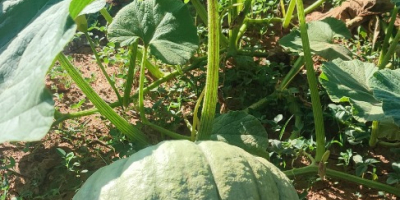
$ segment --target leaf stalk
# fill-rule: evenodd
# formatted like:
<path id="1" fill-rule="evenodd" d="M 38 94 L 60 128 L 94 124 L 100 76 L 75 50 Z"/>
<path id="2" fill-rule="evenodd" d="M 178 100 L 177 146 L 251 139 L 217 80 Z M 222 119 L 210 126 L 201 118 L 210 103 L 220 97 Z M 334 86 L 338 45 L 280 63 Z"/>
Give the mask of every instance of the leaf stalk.
<path id="1" fill-rule="evenodd" d="M 108 82 L 114 91 L 119 101 L 122 102 L 122 98 L 119 93 L 114 83 L 111 79 L 106 71 L 96 50 L 94 44 L 92 40 L 88 34 L 89 33 L 85 32 L 84 33 L 87 39 L 88 40 L 93 53 L 94 53 L 95 59 L 96 57 L 96 62 L 100 68 L 103 74 L 106 78 Z"/>
<path id="2" fill-rule="evenodd" d="M 319 97 L 319 92 L 317 86 L 318 82 L 314 70 L 313 63 L 308 35 L 306 22 L 305 21 L 305 16 L 303 2 L 302 0 L 296 0 L 297 7 L 298 17 L 300 24 L 300 32 L 301 36 L 304 55 L 306 70 L 307 68 L 307 78 L 311 95 L 311 99 L 314 118 L 317 145 L 315 161 L 320 162 L 325 152 L 325 135 L 322 108 Z"/>
<path id="3" fill-rule="evenodd" d="M 123 118 L 114 111 L 93 89 L 84 79 L 81 75 L 69 61 L 64 54 L 60 53 L 57 57 L 62 67 L 67 71 L 70 76 L 82 91 L 98 110 L 98 111 L 115 125 L 117 129 L 118 129 L 123 133 L 128 136 L 128 138 L 136 141 L 143 147 L 150 145 L 145 135 L 141 131 L 130 124 Z"/>
<path id="4" fill-rule="evenodd" d="M 126 81 L 124 93 L 123 102 L 123 106 L 126 108 L 130 103 L 130 94 L 132 89 L 133 81 L 134 83 L 134 78 L 136 62 L 136 56 L 138 45 L 138 39 L 133 42 L 129 49 L 129 64 L 128 62 L 129 67 Z"/>
<path id="5" fill-rule="evenodd" d="M 398 188 L 394 187 L 375 181 L 369 180 L 356 176 L 346 173 L 330 169 L 326 169 L 326 176 L 339 179 L 344 180 L 358 184 L 360 184 L 368 187 L 387 192 L 393 194 L 397 196 L 400 196 L 400 191 Z M 284 174 L 290 178 L 293 178 L 297 176 L 317 173 L 319 168 L 317 165 L 310 165 L 305 167 L 292 169 L 290 170 L 284 171 Z"/>

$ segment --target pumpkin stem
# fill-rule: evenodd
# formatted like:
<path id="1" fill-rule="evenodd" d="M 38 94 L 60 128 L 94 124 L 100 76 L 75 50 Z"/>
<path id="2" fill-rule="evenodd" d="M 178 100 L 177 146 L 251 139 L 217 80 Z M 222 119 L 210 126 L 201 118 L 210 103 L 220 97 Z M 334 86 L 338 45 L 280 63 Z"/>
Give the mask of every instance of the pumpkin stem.
<path id="1" fill-rule="evenodd" d="M 208 46 L 208 59 L 207 74 L 205 90 L 205 95 L 203 104 L 203 108 L 201 114 L 201 120 L 199 132 L 196 140 L 207 140 L 211 135 L 213 123 L 214 119 L 217 100 L 219 67 L 219 40 L 220 30 L 218 8 L 218 0 L 208 0 L 208 27 L 209 31 Z"/>

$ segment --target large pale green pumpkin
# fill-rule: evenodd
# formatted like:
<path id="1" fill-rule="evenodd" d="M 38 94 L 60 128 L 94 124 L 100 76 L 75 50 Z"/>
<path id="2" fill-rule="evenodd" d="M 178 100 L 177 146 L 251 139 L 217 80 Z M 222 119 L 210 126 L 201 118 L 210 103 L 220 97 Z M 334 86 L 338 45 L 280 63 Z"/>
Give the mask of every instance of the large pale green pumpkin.
<path id="1" fill-rule="evenodd" d="M 297 193 L 286 176 L 280 170 L 263 158 L 253 156 L 240 148 L 222 142 L 212 141 L 192 142 L 191 141 L 168 141 L 146 148 L 127 158 L 118 161 L 100 169 L 91 176 L 74 197 L 77 200 L 113 199 L 128 200 L 159 200 L 163 199 L 212 200 L 216 199 L 249 200 L 263 199 L 268 200 L 293 200 L 298 199 Z"/>

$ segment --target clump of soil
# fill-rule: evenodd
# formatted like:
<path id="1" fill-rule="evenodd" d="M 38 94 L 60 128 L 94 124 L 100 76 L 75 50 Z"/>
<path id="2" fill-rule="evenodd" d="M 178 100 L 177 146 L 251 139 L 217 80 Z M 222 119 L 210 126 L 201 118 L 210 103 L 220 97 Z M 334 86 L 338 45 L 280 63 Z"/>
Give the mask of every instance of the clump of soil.
<path id="1" fill-rule="evenodd" d="M 391 11 L 394 5 L 390 0 L 349 0 L 342 3 L 340 6 L 336 7 L 325 13 L 318 12 L 314 12 L 308 15 L 306 18 L 307 21 L 311 21 L 320 20 L 330 17 L 336 18 L 345 22 L 347 26 L 351 29 L 359 26 L 365 22 L 369 21 L 376 15 Z"/>

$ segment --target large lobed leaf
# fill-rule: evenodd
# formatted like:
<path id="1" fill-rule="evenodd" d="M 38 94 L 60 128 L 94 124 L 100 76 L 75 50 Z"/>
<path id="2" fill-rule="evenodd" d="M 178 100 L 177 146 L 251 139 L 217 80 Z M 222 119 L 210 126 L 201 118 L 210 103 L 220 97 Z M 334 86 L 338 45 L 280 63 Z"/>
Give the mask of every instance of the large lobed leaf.
<path id="1" fill-rule="evenodd" d="M 315 21 L 308 23 L 308 26 L 307 30 L 309 38 L 311 51 L 316 54 L 329 60 L 340 58 L 344 60 L 350 60 L 352 53 L 345 47 L 334 43 L 334 38 L 351 38 L 351 33 L 343 22 L 334 18 L 327 18 L 320 21 Z M 283 37 L 279 40 L 279 44 L 293 52 L 297 52 L 299 53 L 303 52 L 302 43 L 299 30 L 296 30 Z"/>
<path id="2" fill-rule="evenodd" d="M 111 41 L 120 42 L 123 46 L 132 44 L 138 38 L 142 39 L 145 45 L 149 47 L 152 54 L 163 62 L 170 64 L 184 64 L 194 53 L 198 46 L 197 30 L 193 23 L 192 18 L 185 4 L 179 0 L 150 0 L 142 1 L 136 0 L 119 11 L 110 25 L 108 29 L 108 37 Z"/>
<path id="3" fill-rule="evenodd" d="M 53 121 L 54 110 L 52 96 L 45 88 L 44 79 L 47 71 L 56 56 L 72 38 L 75 32 L 76 26 L 70 17 L 69 8 L 73 9 L 73 12 L 80 13 L 93 0 L 77 1 L 70 6 L 71 0 L 18 0 L 20 1 L 9 0 L 1 1 L 0 8 L 0 110 L 0 142 L 11 141 L 29 141 L 40 140 L 48 131 Z M 96 5 L 91 5 L 92 9 L 98 9 L 101 2 L 105 3 L 105 0 L 95 0 Z M 75 6 L 76 2 L 81 6 Z"/>
<path id="4" fill-rule="evenodd" d="M 240 147 L 250 153 L 263 157 L 269 157 L 266 150 L 268 146 L 268 135 L 265 129 L 262 125 L 258 119 L 253 116 L 242 111 L 231 111 L 226 114 L 221 115 L 215 119 L 212 131 L 211 140 L 221 141 Z"/>
<path id="5" fill-rule="evenodd" d="M 75 32 L 75 26 L 69 15 L 68 8 L 70 1 L 50 0 L 21 0 L 19 1 L 8 0 L 1 2 L 0 9 L 0 78 L 0 142 L 11 141 L 27 141 L 40 140 L 47 132 L 52 124 L 54 111 L 53 104 L 52 95 L 46 90 L 44 81 L 47 70 L 51 65 L 55 57 L 71 39 Z"/>
<path id="6" fill-rule="evenodd" d="M 375 73 L 373 77 L 370 81 L 370 84 L 373 89 L 374 96 L 383 102 L 382 108 L 385 115 L 393 118 L 394 122 L 398 125 L 400 125 L 400 68 L 395 70 L 381 70 Z"/>
<path id="7" fill-rule="evenodd" d="M 337 103 L 340 102 L 351 102 L 353 115 L 360 122 L 379 120 L 383 120 L 385 117 L 382 108 L 382 103 L 374 97 L 372 89 L 369 84 L 369 80 L 377 70 L 377 67 L 370 63 L 365 63 L 358 60 L 348 61 L 344 61 L 340 59 L 336 59 L 331 62 L 324 63 L 322 67 L 322 73 L 320 77 L 320 82 L 326 90 L 332 101 Z"/>

